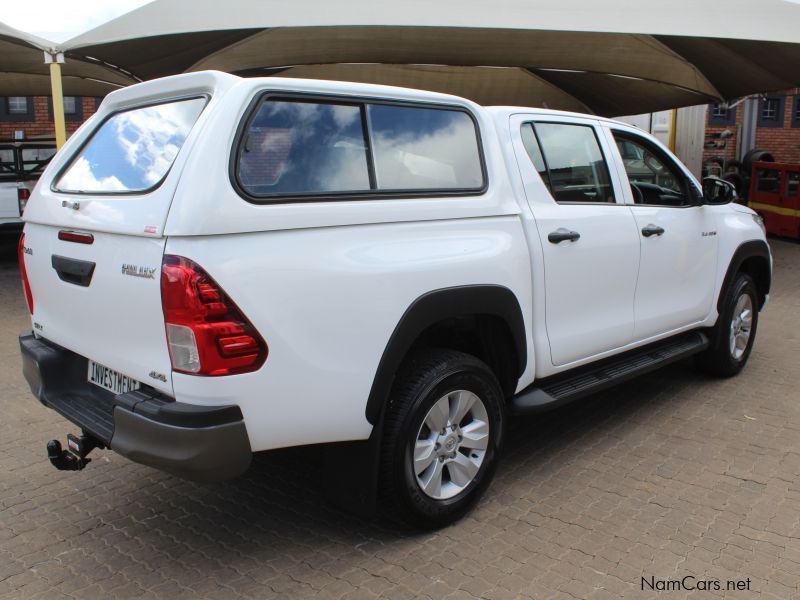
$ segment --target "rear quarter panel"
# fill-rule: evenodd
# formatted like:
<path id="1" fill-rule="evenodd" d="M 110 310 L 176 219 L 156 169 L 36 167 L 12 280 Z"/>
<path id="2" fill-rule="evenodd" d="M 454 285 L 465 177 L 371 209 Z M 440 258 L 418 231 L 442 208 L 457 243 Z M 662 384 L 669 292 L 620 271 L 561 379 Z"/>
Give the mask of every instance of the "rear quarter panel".
<path id="1" fill-rule="evenodd" d="M 269 348 L 268 360 L 259 372 L 222 378 L 205 378 L 174 374 L 173 383 L 177 400 L 202 404 L 236 403 L 242 408 L 253 450 L 326 442 L 368 438 L 372 427 L 365 418 L 366 401 L 384 348 L 405 310 L 420 296 L 435 289 L 472 284 L 494 284 L 506 286 L 517 294 L 527 322 L 530 311 L 529 257 L 519 219 L 511 215 L 486 218 L 304 229 L 217 236 L 170 238 L 165 251 L 195 259 L 225 290 L 264 336 Z"/>

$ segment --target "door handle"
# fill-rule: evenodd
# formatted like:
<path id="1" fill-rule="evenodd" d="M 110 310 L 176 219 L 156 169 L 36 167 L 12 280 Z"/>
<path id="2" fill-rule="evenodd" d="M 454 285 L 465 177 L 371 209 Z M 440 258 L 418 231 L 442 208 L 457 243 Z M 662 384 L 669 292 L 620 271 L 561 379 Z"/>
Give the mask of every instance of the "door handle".
<path id="1" fill-rule="evenodd" d="M 56 272 L 60 280 L 69 283 L 83 287 L 89 287 L 95 267 L 95 262 L 86 261 L 57 255 L 51 255 L 51 265 Z"/>
<path id="2" fill-rule="evenodd" d="M 548 241 L 554 244 L 557 244 L 563 241 L 567 241 L 574 242 L 580 238 L 580 234 L 578 232 L 569 230 L 565 228 L 560 228 L 548 234 Z"/>
<path id="3" fill-rule="evenodd" d="M 663 227 L 657 226 L 653 224 L 649 224 L 641 230 L 643 236 L 646 237 L 656 236 L 660 236 L 666 232 Z"/>

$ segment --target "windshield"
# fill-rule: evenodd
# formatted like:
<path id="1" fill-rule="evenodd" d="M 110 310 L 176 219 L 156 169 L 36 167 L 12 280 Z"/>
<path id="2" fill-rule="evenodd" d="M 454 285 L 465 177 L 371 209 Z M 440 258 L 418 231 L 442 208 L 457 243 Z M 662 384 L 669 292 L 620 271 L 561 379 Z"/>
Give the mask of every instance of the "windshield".
<path id="1" fill-rule="evenodd" d="M 206 104 L 206 98 L 194 98 L 135 108 L 116 113 L 102 123 L 89 140 L 72 160 L 55 185 L 57 191 L 76 193 L 119 193 L 144 192 L 156 188 L 166 176 L 185 140 Z"/>

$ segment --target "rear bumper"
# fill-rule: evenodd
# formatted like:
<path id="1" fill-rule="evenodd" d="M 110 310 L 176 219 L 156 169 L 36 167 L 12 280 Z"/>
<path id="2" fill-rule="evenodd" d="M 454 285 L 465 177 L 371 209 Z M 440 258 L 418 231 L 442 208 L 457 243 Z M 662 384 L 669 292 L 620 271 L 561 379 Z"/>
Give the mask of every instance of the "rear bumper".
<path id="1" fill-rule="evenodd" d="M 34 395 L 45 405 L 53 409 L 113 450 L 130 459 L 189 479 L 201 481 L 218 481 L 233 478 L 245 472 L 250 464 L 252 452 L 240 409 L 236 406 L 200 406 L 177 402 L 145 387 L 137 391 L 116 395 L 87 382 L 87 359 L 30 333 L 19 337 L 23 363 L 23 373 Z"/>

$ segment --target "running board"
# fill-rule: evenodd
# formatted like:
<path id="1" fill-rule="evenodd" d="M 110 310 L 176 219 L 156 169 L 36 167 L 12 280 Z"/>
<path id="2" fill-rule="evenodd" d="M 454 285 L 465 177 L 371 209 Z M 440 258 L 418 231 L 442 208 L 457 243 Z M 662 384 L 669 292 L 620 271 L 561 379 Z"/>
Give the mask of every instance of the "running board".
<path id="1" fill-rule="evenodd" d="M 600 391 L 705 350 L 709 345 L 709 339 L 704 333 L 696 331 L 628 352 L 623 355 L 604 360 L 598 364 L 580 368 L 573 374 L 568 373 L 563 376 L 557 376 L 538 382 L 522 391 L 511 399 L 509 409 L 512 414 L 529 414 L 547 411 L 577 399 Z"/>

